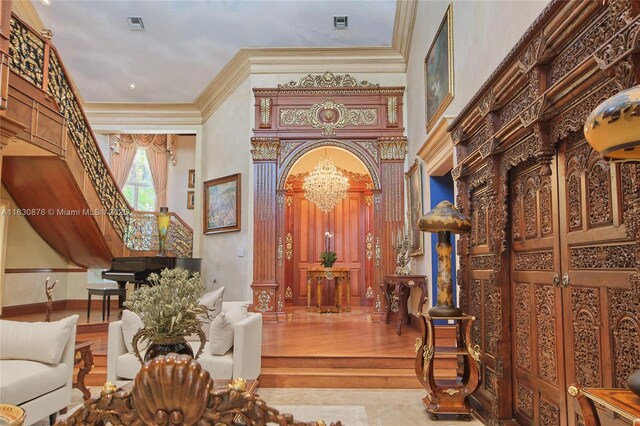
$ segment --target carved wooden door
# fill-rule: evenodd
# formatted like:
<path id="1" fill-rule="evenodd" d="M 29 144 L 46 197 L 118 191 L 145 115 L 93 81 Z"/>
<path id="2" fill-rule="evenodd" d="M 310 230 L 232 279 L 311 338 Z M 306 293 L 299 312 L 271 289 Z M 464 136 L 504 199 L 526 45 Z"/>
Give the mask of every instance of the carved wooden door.
<path id="1" fill-rule="evenodd" d="M 363 192 L 350 191 L 345 199 L 330 212 L 324 213 L 304 197 L 303 192 L 298 192 L 293 196 L 294 226 L 293 239 L 293 246 L 299 248 L 294 250 L 294 284 L 294 304 L 299 305 L 307 305 L 307 268 L 320 266 L 320 255 L 324 250 L 324 234 L 328 231 L 335 235 L 330 242 L 330 250 L 335 251 L 338 258 L 335 267 L 350 267 L 351 298 L 358 306 L 365 287 L 365 281 L 364 272 L 366 207 Z M 334 298 L 334 285 L 323 285 L 322 305 L 332 305 Z M 315 298 L 315 288 L 312 286 L 312 299 Z"/>
<path id="2" fill-rule="evenodd" d="M 514 416 L 521 424 L 550 426 L 567 424 L 571 426 L 582 424 L 579 407 L 574 398 L 567 398 L 566 387 L 572 383 L 596 387 L 625 387 L 626 378 L 640 365 L 640 303 L 637 296 L 629 287 L 629 277 L 635 267 L 637 244 L 626 236 L 623 214 L 631 208 L 632 173 L 639 177 L 637 166 L 609 164 L 591 149 L 580 134 L 576 133 L 559 144 L 557 156 L 551 165 L 552 175 L 544 176 L 539 165 L 517 168 L 512 172 L 510 183 L 511 221 L 510 225 L 513 344 Z M 611 416 L 604 416 L 603 425 L 623 425 Z"/>
<path id="3" fill-rule="evenodd" d="M 563 296 L 560 284 L 561 276 L 558 223 L 558 203 L 555 164 L 551 164 L 553 172 L 550 176 L 547 169 L 539 164 L 517 168 L 512 172 L 510 184 L 511 216 L 511 283 L 513 338 L 514 416 L 520 424 L 543 425 L 566 425 L 566 387 L 564 371 L 563 330 L 562 312 Z"/>

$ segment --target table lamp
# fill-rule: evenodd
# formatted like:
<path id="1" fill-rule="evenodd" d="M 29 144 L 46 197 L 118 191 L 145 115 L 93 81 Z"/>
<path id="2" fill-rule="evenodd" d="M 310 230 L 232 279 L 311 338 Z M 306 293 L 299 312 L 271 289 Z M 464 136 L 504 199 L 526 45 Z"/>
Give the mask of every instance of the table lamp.
<path id="1" fill-rule="evenodd" d="M 159 235 L 159 252 L 156 256 L 166 256 L 165 248 L 168 229 L 170 222 L 171 216 L 169 213 L 168 207 L 160 207 L 159 212 L 157 215 L 157 223 Z"/>
<path id="2" fill-rule="evenodd" d="M 471 228 L 471 224 L 469 219 L 458 211 L 450 202 L 445 200 L 441 202 L 425 215 L 419 219 L 418 224 L 419 229 L 423 232 L 434 232 L 438 234 L 438 242 L 436 246 L 436 251 L 438 255 L 437 300 L 437 305 L 433 307 L 429 310 L 429 315 L 433 317 L 453 317 L 462 315 L 462 310 L 455 306 L 453 299 L 453 293 L 451 269 L 451 258 L 452 248 L 450 239 L 452 233 L 464 233 L 469 232 Z"/>

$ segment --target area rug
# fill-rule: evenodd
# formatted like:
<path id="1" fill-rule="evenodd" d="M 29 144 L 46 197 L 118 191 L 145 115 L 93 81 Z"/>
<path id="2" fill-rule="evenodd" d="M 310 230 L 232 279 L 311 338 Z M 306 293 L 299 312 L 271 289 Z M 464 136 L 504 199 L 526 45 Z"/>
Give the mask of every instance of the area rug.
<path id="1" fill-rule="evenodd" d="M 271 407 L 276 409 L 281 413 L 292 414 L 296 421 L 309 422 L 323 420 L 328 426 L 333 422 L 341 421 L 342 425 L 355 426 L 369 426 L 368 418 L 366 410 L 364 406 L 328 405 L 275 405 Z"/>

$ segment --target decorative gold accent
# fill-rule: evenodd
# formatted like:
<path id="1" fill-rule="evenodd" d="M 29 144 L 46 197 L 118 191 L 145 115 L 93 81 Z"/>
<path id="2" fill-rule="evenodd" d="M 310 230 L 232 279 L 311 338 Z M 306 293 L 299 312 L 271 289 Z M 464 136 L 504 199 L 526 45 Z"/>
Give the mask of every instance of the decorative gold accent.
<path id="1" fill-rule="evenodd" d="M 44 28 L 40 31 L 40 34 L 43 38 L 47 40 L 51 40 L 53 36 L 53 32 L 51 30 Z"/>
<path id="2" fill-rule="evenodd" d="M 272 298 L 271 292 L 267 292 L 266 290 L 261 290 L 263 291 L 256 290 L 258 304 L 255 308 L 256 311 L 261 312 L 265 312 L 273 310 L 273 306 L 271 304 L 271 296 Z"/>
<path id="3" fill-rule="evenodd" d="M 397 97 L 387 97 L 387 127 L 396 127 L 398 124 L 398 114 Z"/>
<path id="4" fill-rule="evenodd" d="M 373 204 L 373 196 L 365 196 L 365 203 L 367 207 L 371 207 Z"/>
<path id="5" fill-rule="evenodd" d="M 370 286 L 368 286 L 366 290 L 365 297 L 369 299 L 372 298 L 373 298 L 374 293 L 373 292 L 373 288 Z"/>
<path id="6" fill-rule="evenodd" d="M 567 390 L 570 395 L 574 397 L 578 396 L 580 392 L 578 388 L 574 385 L 570 385 Z"/>
<path id="7" fill-rule="evenodd" d="M 285 255 L 287 260 L 291 260 L 292 259 L 293 251 L 293 236 L 290 232 L 286 234 L 285 243 Z"/>
<path id="8" fill-rule="evenodd" d="M 444 392 L 451 396 L 452 396 L 460 392 L 460 390 L 458 389 L 451 388 L 444 390 Z"/>
<path id="9" fill-rule="evenodd" d="M 291 196 L 286 196 L 285 199 L 285 203 L 287 207 L 291 207 L 293 203 L 293 197 Z"/>
<path id="10" fill-rule="evenodd" d="M 367 260 L 371 260 L 373 256 L 374 247 L 373 246 L 373 236 L 371 232 L 367 232 L 365 238 L 366 256 Z"/>
<path id="11" fill-rule="evenodd" d="M 292 292 L 292 288 L 289 286 L 288 286 L 285 291 L 285 298 L 292 298 L 293 296 Z"/>
<path id="12" fill-rule="evenodd" d="M 271 98 L 260 98 L 260 121 L 259 128 L 271 128 Z"/>
<path id="13" fill-rule="evenodd" d="M 404 160 L 407 150 L 407 141 L 406 137 L 382 137 L 377 140 L 377 145 L 380 152 L 380 158 L 383 160 Z"/>
<path id="14" fill-rule="evenodd" d="M 110 394 L 114 393 L 117 389 L 117 387 L 114 383 L 110 382 L 106 382 L 103 386 L 101 392 L 101 394 Z"/>
<path id="15" fill-rule="evenodd" d="M 414 345 L 415 353 L 416 354 L 417 354 L 419 350 L 422 346 L 422 339 L 419 337 L 417 337 Z"/>
<path id="16" fill-rule="evenodd" d="M 468 352 L 475 361 L 480 362 L 481 360 L 481 355 L 480 346 L 476 344 L 472 347 L 471 343 L 470 342 L 467 348 Z"/>
<path id="17" fill-rule="evenodd" d="M 371 125 L 377 122 L 377 109 L 349 109 L 343 104 L 339 104 L 329 98 L 319 103 L 312 106 L 308 109 L 282 109 L 280 112 L 280 119 L 283 125 L 290 126 L 310 126 L 314 128 L 323 129 L 322 135 L 330 136 L 335 135 L 335 128 L 343 128 L 349 125 Z"/>
<path id="18" fill-rule="evenodd" d="M 423 350 L 423 377 L 425 381 L 427 379 L 428 371 L 430 370 L 428 367 L 429 364 L 434 355 L 435 351 L 436 350 L 432 347 L 427 346 L 429 345 L 424 345 Z"/>
<path id="19" fill-rule="evenodd" d="M 358 80 L 348 74 L 340 75 L 335 75 L 327 70 L 323 75 L 315 75 L 309 74 L 298 81 L 300 82 L 291 81 L 285 84 L 278 85 L 278 89 L 305 88 L 320 88 L 343 87 L 367 87 L 376 88 L 380 85 L 371 83 L 365 80 L 358 82 Z"/>
<path id="20" fill-rule="evenodd" d="M 381 310 L 381 305 L 380 294 L 378 294 L 376 300 L 374 307 L 374 311 L 376 312 L 380 312 Z"/>
<path id="21" fill-rule="evenodd" d="M 228 385 L 228 389 L 231 390 L 238 392 L 245 392 L 247 387 L 246 379 L 242 378 L 236 378 L 231 380 L 231 381 Z"/>
<path id="22" fill-rule="evenodd" d="M 278 237 L 277 252 L 278 263 L 281 267 L 282 264 L 283 258 L 283 248 L 282 237 Z"/>
<path id="23" fill-rule="evenodd" d="M 82 353 L 80 351 L 76 351 L 74 356 L 74 360 L 76 364 L 82 360 Z"/>
<path id="24" fill-rule="evenodd" d="M 250 140 L 253 147 L 251 151 L 253 156 L 253 160 L 256 161 L 262 160 L 273 161 L 277 160 L 280 148 L 280 142 L 279 138 L 263 138 L 255 137 Z"/>
<path id="25" fill-rule="evenodd" d="M 381 248 L 380 239 L 378 236 L 376 239 L 375 251 L 375 255 L 376 265 L 378 266 L 380 265 L 381 257 Z"/>
<path id="26" fill-rule="evenodd" d="M 278 312 L 283 312 L 284 310 L 284 304 L 281 293 L 278 297 Z"/>
<path id="27" fill-rule="evenodd" d="M 285 190 L 289 191 L 292 190 L 293 190 L 293 185 L 289 183 L 287 184 L 285 184 Z"/>

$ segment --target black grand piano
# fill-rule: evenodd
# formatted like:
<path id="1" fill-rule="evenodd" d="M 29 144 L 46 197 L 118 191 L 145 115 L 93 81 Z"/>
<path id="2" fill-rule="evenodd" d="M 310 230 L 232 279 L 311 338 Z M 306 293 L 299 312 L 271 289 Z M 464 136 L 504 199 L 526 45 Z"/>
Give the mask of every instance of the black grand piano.
<path id="1" fill-rule="evenodd" d="M 183 258 L 159 256 L 146 256 L 142 257 L 124 257 L 112 258 L 112 264 L 110 269 L 102 272 L 102 279 L 116 281 L 118 284 L 119 288 L 124 288 L 127 282 L 133 282 L 136 289 L 140 287 L 140 285 L 149 283 L 148 278 L 150 274 L 155 273 L 159 274 L 163 269 L 167 268 L 172 269 L 176 267 L 182 267 L 192 272 L 200 272 L 201 266 L 201 258 Z M 124 301 L 124 298 L 120 296 L 119 301 L 120 307 Z"/>

